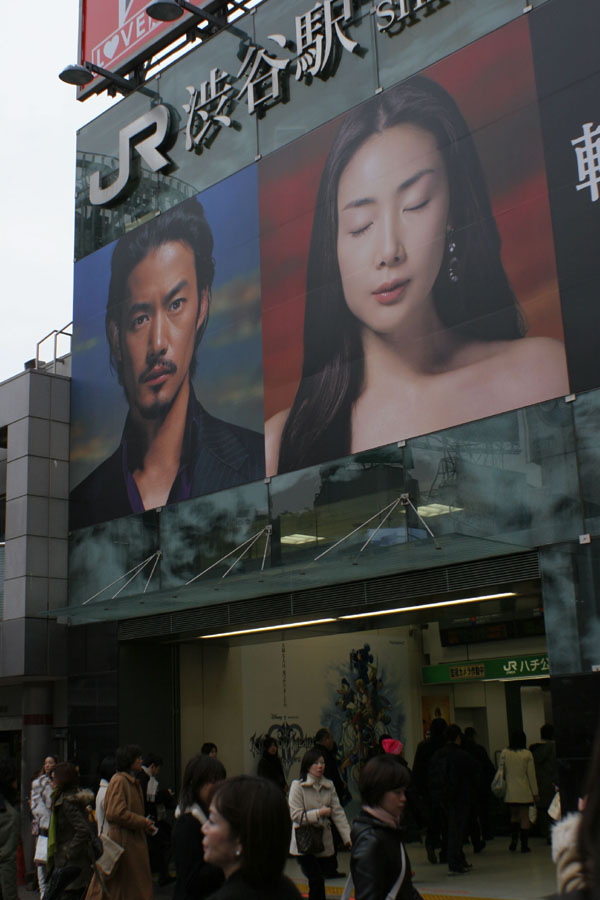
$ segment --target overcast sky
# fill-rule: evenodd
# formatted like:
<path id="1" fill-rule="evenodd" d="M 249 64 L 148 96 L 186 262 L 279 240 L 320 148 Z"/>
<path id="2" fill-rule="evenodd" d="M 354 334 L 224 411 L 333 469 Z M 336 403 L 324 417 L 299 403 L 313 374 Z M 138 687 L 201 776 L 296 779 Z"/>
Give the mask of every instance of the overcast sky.
<path id="1" fill-rule="evenodd" d="M 53 329 L 59 329 L 71 321 L 72 311 L 74 194 L 76 130 L 106 109 L 114 101 L 102 96 L 80 103 L 75 98 L 76 89 L 59 81 L 58 73 L 67 64 L 76 62 L 79 0 L 60 0 L 56 5 L 44 0 L 24 0 L 19 3 L 2 3 L 2 27 L 0 31 L 0 107 L 2 120 L 0 147 L 1 208 L 2 238 L 0 242 L 2 317 L 2 340 L 0 358 L 0 382 L 23 370 L 23 362 L 36 356 L 36 343 Z M 41 349 L 41 358 L 48 360 L 53 356 L 53 341 L 48 341 Z M 59 353 L 69 348 L 66 342 L 59 346 Z"/>

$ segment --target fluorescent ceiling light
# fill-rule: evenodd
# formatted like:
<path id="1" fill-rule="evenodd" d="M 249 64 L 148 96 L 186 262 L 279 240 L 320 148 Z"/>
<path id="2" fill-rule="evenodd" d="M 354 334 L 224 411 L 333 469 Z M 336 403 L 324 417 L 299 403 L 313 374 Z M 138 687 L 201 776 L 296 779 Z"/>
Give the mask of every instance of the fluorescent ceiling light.
<path id="1" fill-rule="evenodd" d="M 463 508 L 435 503 L 431 503 L 418 507 L 418 512 L 421 517 L 425 518 L 448 514 L 455 512 L 459 512 L 463 510 Z"/>
<path id="2" fill-rule="evenodd" d="M 283 544 L 288 544 L 295 545 L 311 543 L 325 540 L 325 537 L 316 537 L 315 535 L 311 535 L 299 533 L 294 533 L 292 534 L 283 536 L 279 541 Z"/>
<path id="3" fill-rule="evenodd" d="M 215 634 L 206 635 L 202 635 L 200 639 L 208 639 L 240 635 L 263 632 L 276 631 L 307 626 L 335 622 L 336 618 L 322 618 L 324 619 L 313 620 L 291 623 L 283 623 L 276 625 L 253 628 L 238 630 Z"/>
<path id="4" fill-rule="evenodd" d="M 463 604 L 465 603 L 490 600 L 516 596 L 516 592 L 506 592 L 494 594 L 478 596 L 418 605 L 408 606 L 392 609 L 381 610 L 340 616 L 339 619 L 355 619 L 373 616 L 379 616 L 412 611 L 417 611 Z"/>

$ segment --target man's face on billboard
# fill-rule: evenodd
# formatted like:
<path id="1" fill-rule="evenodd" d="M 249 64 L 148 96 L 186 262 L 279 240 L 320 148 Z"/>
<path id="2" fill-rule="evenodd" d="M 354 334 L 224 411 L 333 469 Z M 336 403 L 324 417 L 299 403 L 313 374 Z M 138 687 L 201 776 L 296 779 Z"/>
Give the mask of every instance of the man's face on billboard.
<path id="1" fill-rule="evenodd" d="M 127 282 L 127 296 L 124 303 L 119 328 L 114 327 L 111 334 L 113 350 L 121 364 L 122 381 L 132 412 L 148 419 L 164 416 L 170 409 L 182 386 L 186 382 L 195 347 L 196 334 L 206 317 L 208 308 L 208 293 L 205 289 L 199 298 L 194 255 L 189 245 L 171 240 L 152 250 L 132 271 Z"/>

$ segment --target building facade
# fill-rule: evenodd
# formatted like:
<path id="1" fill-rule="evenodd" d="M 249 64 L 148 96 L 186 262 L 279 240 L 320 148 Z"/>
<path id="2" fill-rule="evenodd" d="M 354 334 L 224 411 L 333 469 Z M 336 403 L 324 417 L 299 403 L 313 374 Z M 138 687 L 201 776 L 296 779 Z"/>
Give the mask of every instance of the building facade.
<path id="1" fill-rule="evenodd" d="M 523 727 L 531 743 L 544 721 L 555 721 L 566 804 L 576 792 L 597 722 L 598 433 L 599 375 L 593 312 L 598 285 L 597 56 L 591 43 L 600 15 L 593 2 L 492 0 L 480 11 L 460 0 L 370 3 L 266 3 L 215 35 L 79 132 L 71 423 L 68 599 L 46 605 L 45 633 L 68 634 L 67 693 L 69 748 L 89 773 L 114 745 L 134 740 L 164 756 L 169 781 L 204 740 L 216 741 L 229 771 L 251 771 L 265 733 L 279 737 L 288 774 L 321 723 L 334 729 L 352 791 L 362 761 L 385 731 L 403 739 L 409 759 L 435 713 L 474 727 L 492 755 L 506 745 L 510 730 Z M 164 422 L 189 384 L 191 389 L 176 477 L 166 492 L 144 481 L 152 430 L 140 422 Z M 137 336 L 191 303 L 196 311 L 191 349 L 145 345 L 139 370 L 134 369 Z M 195 252 L 192 287 L 161 288 L 164 264 L 140 287 L 136 278 L 167 243 Z M 171 229 L 171 223 L 200 217 L 210 232 L 211 275 L 200 277 L 199 239 Z M 8 499 L 5 593 L 21 573 L 10 567 Z M 177 380 L 177 391 L 161 406 L 162 387 Z M 251 455 L 265 433 L 266 455 Z"/>

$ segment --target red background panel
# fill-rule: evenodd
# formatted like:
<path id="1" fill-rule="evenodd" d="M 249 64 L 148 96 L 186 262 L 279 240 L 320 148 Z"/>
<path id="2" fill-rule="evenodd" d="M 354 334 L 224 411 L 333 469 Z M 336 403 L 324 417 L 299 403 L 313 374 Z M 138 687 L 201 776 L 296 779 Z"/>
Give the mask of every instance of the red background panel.
<path id="1" fill-rule="evenodd" d="M 501 238 L 503 263 L 528 324 L 528 336 L 563 337 L 551 220 L 528 25 L 522 18 L 487 36 L 422 72 L 439 83 L 455 98 L 470 127 L 482 161 Z M 263 370 L 266 419 L 292 404 L 301 372 L 306 265 L 318 183 L 327 153 L 340 121 L 340 117 L 269 156 L 259 164 L 259 193 L 261 240 L 261 271 L 263 318 Z"/>

